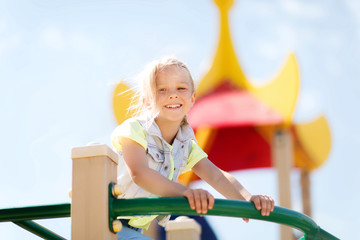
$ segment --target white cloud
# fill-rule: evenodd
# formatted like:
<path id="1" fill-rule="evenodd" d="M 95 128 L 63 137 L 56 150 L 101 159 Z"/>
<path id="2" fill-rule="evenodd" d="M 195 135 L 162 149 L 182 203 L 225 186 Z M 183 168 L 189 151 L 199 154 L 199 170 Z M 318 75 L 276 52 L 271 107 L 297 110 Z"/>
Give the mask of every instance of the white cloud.
<path id="1" fill-rule="evenodd" d="M 92 52 L 95 46 L 91 41 L 89 37 L 85 36 L 84 34 L 78 33 L 74 33 L 68 36 L 68 44 L 73 48 L 79 51 L 80 52 Z"/>
<path id="2" fill-rule="evenodd" d="M 274 7 L 266 3 L 261 2 L 255 3 L 257 2 L 253 2 L 254 6 L 253 5 L 252 9 L 255 13 L 256 11 L 258 15 L 268 18 L 272 18 L 272 17 L 276 16 L 275 10 Z"/>
<path id="3" fill-rule="evenodd" d="M 309 91 L 301 91 L 301 93 L 298 98 L 298 101 L 295 114 L 295 121 L 301 123 L 311 121 L 317 117 L 322 113 L 319 102 L 319 100 L 316 96 L 319 94 L 315 94 Z"/>
<path id="4" fill-rule="evenodd" d="M 64 45 L 64 38 L 63 34 L 58 28 L 54 27 L 49 27 L 45 29 L 44 29 L 40 36 L 41 42 L 46 46 L 51 48 L 58 49 L 62 48 Z"/>
<path id="5" fill-rule="evenodd" d="M 0 32 L 1 34 L 5 32 L 7 29 L 7 25 L 4 20 L 0 19 Z"/>
<path id="6" fill-rule="evenodd" d="M 9 25 L 4 20 L 0 19 L 0 57 L 6 53 L 4 52 L 6 52 L 15 48 L 20 45 L 21 41 L 21 40 L 20 36 L 16 34 L 11 32 Z"/>
<path id="7" fill-rule="evenodd" d="M 107 44 L 104 38 L 91 36 L 81 32 L 67 32 L 55 26 L 48 26 L 42 30 L 39 41 L 40 45 L 45 46 L 51 49 L 58 50 L 64 50 L 68 49 L 71 53 L 72 52 L 88 55 L 95 63 L 101 64 L 105 62 L 106 58 L 104 53 L 106 49 Z"/>
<path id="8" fill-rule="evenodd" d="M 257 43 L 257 47 L 256 48 L 260 55 L 265 58 L 273 60 L 281 58 L 283 56 L 284 52 L 288 52 L 293 51 L 296 47 L 298 43 L 298 34 L 292 26 L 288 24 L 284 23 L 285 24 L 279 24 L 275 26 L 274 33 L 275 35 L 273 41 L 269 41 L 268 39 L 259 39 Z"/>
<path id="9" fill-rule="evenodd" d="M 280 46 L 279 44 L 272 42 L 260 42 L 257 48 L 258 52 L 259 50 L 260 55 L 264 57 L 264 58 L 271 59 L 277 59 L 280 53 L 281 53 Z"/>
<path id="10" fill-rule="evenodd" d="M 181 43 L 177 43 L 173 42 L 175 43 L 166 44 L 160 51 L 160 56 L 171 56 L 181 58 L 184 56 L 189 55 L 191 47 L 189 44 Z"/>
<path id="11" fill-rule="evenodd" d="M 346 5 L 347 4 L 349 10 L 352 14 L 352 16 L 356 21 L 359 26 L 360 22 L 360 1 L 356 0 L 345 0 L 347 1 L 344 1 Z M 358 27 L 356 27 L 358 28 L 353 30 L 357 32 L 357 35 L 359 39 L 360 37 L 360 28 Z"/>
<path id="12" fill-rule="evenodd" d="M 285 46 L 293 46 L 296 44 L 297 36 L 295 29 L 291 25 L 287 24 L 281 24 L 276 28 L 278 36 L 279 34 L 279 39 L 281 39 L 282 43 L 281 45 L 284 46 L 284 44 L 286 44 Z"/>
<path id="13" fill-rule="evenodd" d="M 346 0 L 344 1 L 345 3 L 348 7 L 349 11 L 353 13 L 354 18 L 356 19 L 359 24 L 360 22 L 360 1 L 356 0 Z"/>
<path id="14" fill-rule="evenodd" d="M 282 0 L 281 3 L 283 9 L 288 13 L 294 16 L 310 18 L 320 18 L 326 16 L 326 14 L 324 8 L 318 4 L 314 3 L 304 3 L 303 1 L 295 0 Z"/>

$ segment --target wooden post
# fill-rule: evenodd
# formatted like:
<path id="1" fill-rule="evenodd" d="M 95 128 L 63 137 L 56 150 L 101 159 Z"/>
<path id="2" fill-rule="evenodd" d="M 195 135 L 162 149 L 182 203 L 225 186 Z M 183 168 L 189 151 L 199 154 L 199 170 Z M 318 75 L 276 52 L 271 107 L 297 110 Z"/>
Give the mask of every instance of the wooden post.
<path id="1" fill-rule="evenodd" d="M 117 170 L 118 158 L 117 154 L 110 149 L 107 145 L 100 144 L 81 147 L 72 148 L 73 171 L 72 188 L 71 219 L 72 223 L 71 230 L 71 239 L 76 240 L 90 239 L 117 240 L 117 235 L 113 233 L 109 230 L 108 186 L 110 182 L 117 182 Z"/>
<path id="2" fill-rule="evenodd" d="M 291 209 L 291 188 L 290 177 L 291 169 L 293 165 L 293 152 L 292 137 L 290 131 L 278 130 L 275 134 L 273 144 L 273 152 L 272 150 L 274 165 L 278 172 L 278 183 L 280 206 L 285 207 Z M 281 236 L 280 240 L 287 240 L 294 239 L 293 234 L 293 229 L 284 225 L 280 225 Z"/>
<path id="3" fill-rule="evenodd" d="M 303 212 L 306 215 L 310 217 L 312 216 L 311 200 L 310 185 L 310 171 L 305 169 L 301 169 L 301 178 L 300 178 L 302 194 Z"/>
<path id="4" fill-rule="evenodd" d="M 201 232 L 201 227 L 199 223 L 198 223 L 193 219 L 189 218 L 185 216 L 181 216 L 173 220 L 168 222 L 165 229 L 166 231 L 166 239 L 169 240 L 200 240 Z"/>

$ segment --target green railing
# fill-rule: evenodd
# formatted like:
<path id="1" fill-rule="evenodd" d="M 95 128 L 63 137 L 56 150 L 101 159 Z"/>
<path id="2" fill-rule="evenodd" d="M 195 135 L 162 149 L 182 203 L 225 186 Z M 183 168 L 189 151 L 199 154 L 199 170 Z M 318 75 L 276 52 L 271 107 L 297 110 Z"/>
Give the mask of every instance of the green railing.
<path id="1" fill-rule="evenodd" d="M 213 209 L 208 211 L 207 215 L 226 216 L 231 217 L 248 218 L 262 220 L 290 226 L 303 232 L 305 236 L 301 239 L 324 240 L 336 240 L 337 238 L 319 227 L 312 219 L 301 213 L 288 209 L 280 207 L 275 207 L 274 211 L 268 216 L 262 216 L 252 203 L 244 201 L 232 200 L 216 199 L 215 204 Z M 166 215 L 170 214 L 179 215 L 198 215 L 195 211 L 190 209 L 188 202 L 185 198 L 160 198 L 126 199 L 117 199 L 112 196 L 111 191 L 109 191 L 109 228 L 112 229 L 112 221 L 119 216 L 144 215 Z M 31 220 L 37 219 L 44 219 L 66 217 L 70 217 L 70 204 L 59 204 L 57 205 L 37 206 L 29 207 L 5 209 L 0 210 L 0 222 L 13 222 L 23 228 L 45 239 L 55 240 L 65 239 Z"/>
<path id="2" fill-rule="evenodd" d="M 35 206 L 18 208 L 0 209 L 0 222 L 12 222 L 21 227 L 44 239 L 53 240 L 61 240 L 66 239 L 62 237 L 42 226 L 32 221 L 32 220 L 43 219 L 57 218 L 66 217 L 70 217 L 70 203 L 66 204 L 49 205 L 39 206 Z"/>
<path id="3" fill-rule="evenodd" d="M 288 209 L 280 207 L 275 207 L 274 211 L 268 216 L 262 216 L 252 203 L 244 201 L 234 200 L 216 199 L 215 204 L 213 209 L 208 211 L 207 215 L 226 216 L 231 217 L 248 218 L 262 220 L 287 225 L 303 232 L 305 236 L 301 239 L 324 240 L 336 240 L 337 238 L 319 227 L 312 219 L 301 213 Z M 194 210 L 190 209 L 187 199 L 183 198 L 154 198 L 152 199 L 146 198 L 140 199 L 113 199 L 110 208 L 110 221 L 119 216 L 146 215 L 144 213 L 151 215 L 166 215 L 170 214 L 177 215 L 198 215 Z"/>

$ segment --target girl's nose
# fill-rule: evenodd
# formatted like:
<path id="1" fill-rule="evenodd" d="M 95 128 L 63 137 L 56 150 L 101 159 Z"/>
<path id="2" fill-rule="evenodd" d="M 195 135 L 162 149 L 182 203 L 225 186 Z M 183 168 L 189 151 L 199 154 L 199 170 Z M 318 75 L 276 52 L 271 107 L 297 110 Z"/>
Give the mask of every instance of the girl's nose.
<path id="1" fill-rule="evenodd" d="M 169 98 L 171 99 L 178 98 L 178 96 L 177 92 L 173 90 L 173 92 L 172 90 L 169 94 Z"/>
<path id="2" fill-rule="evenodd" d="M 170 99 L 174 99 L 178 98 L 178 95 L 175 93 L 171 93 L 169 96 Z"/>

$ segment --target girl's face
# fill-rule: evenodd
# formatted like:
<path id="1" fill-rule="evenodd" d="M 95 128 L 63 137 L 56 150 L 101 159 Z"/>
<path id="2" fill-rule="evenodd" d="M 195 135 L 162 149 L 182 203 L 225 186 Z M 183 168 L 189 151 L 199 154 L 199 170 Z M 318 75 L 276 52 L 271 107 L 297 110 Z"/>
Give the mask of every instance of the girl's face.
<path id="1" fill-rule="evenodd" d="M 169 66 L 159 72 L 156 81 L 156 110 L 160 114 L 157 116 L 158 120 L 166 121 L 177 122 L 181 123 L 184 117 L 189 111 L 193 105 L 195 101 L 195 90 L 194 92 L 192 81 L 188 72 L 186 69 L 176 66 Z"/>

